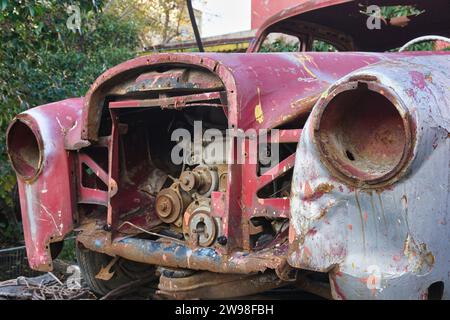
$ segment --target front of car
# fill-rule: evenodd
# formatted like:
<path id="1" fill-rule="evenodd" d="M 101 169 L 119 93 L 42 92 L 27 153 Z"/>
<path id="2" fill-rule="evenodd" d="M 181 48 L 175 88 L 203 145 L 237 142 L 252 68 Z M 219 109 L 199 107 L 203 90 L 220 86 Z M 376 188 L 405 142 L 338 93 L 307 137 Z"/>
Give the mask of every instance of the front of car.
<path id="1" fill-rule="evenodd" d="M 450 254 L 443 243 L 448 240 L 447 218 L 448 168 L 448 86 L 450 55 L 445 53 L 296 52 L 268 54 L 166 53 L 138 57 L 108 70 L 94 82 L 85 97 L 66 100 L 30 109 L 17 116 L 9 127 L 7 140 L 10 159 L 17 174 L 28 259 L 33 270 L 49 271 L 65 237 L 76 232 L 78 261 L 88 283 L 94 291 L 103 294 L 133 280 L 158 276 L 160 293 L 176 298 L 226 298 L 251 294 L 293 283 L 318 293 L 329 275 L 328 293 L 338 299 L 377 298 L 425 298 L 430 289 L 449 281 L 445 265 Z M 294 10 L 265 28 L 281 31 L 284 21 L 303 15 Z M 314 6 L 312 2 L 302 10 L 307 14 L 327 8 L 325 4 Z M 329 7 L 349 4 L 353 1 L 325 1 Z M 359 41 L 351 41 L 351 47 L 358 47 Z"/>
<path id="2" fill-rule="evenodd" d="M 430 294 L 447 298 L 449 252 L 446 248 L 449 240 L 448 218 L 449 158 L 449 92 L 445 87 L 449 77 L 449 55 L 428 57 L 408 57 L 363 68 L 343 78 L 326 91 L 315 107 L 306 125 L 297 150 L 297 157 L 292 185 L 291 232 L 289 263 L 299 268 L 329 273 L 335 299 L 424 299 Z"/>

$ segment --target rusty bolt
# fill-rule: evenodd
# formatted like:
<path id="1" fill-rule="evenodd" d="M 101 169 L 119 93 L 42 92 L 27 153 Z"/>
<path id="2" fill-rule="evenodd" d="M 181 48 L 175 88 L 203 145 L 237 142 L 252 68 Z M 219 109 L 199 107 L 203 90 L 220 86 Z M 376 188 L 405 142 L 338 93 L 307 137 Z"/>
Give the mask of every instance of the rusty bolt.
<path id="1" fill-rule="evenodd" d="M 217 242 L 221 245 L 223 245 L 223 246 L 227 244 L 227 237 L 225 236 L 221 236 L 217 238 Z"/>

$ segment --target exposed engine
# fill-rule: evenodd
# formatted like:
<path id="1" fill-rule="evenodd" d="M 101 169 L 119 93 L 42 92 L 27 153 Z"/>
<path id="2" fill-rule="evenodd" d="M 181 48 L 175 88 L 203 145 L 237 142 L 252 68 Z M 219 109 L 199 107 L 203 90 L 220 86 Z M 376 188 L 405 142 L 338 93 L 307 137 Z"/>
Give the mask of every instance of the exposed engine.
<path id="1" fill-rule="evenodd" d="M 227 167 L 225 163 L 224 155 L 211 156 L 210 149 L 220 150 L 223 146 L 222 141 L 214 141 L 212 142 L 204 142 L 204 154 L 200 161 L 194 157 L 194 159 L 185 157 L 183 164 L 184 169 L 169 187 L 165 188 L 158 192 L 156 199 L 156 212 L 161 220 L 176 229 L 181 228 L 185 239 L 189 241 L 193 246 L 210 246 L 216 241 L 217 237 L 220 233 L 220 222 L 218 217 L 211 217 L 211 193 L 215 191 L 225 192 L 227 180 Z M 213 165 L 209 165 L 206 163 L 217 163 Z M 195 143 L 191 143 L 192 149 Z"/>

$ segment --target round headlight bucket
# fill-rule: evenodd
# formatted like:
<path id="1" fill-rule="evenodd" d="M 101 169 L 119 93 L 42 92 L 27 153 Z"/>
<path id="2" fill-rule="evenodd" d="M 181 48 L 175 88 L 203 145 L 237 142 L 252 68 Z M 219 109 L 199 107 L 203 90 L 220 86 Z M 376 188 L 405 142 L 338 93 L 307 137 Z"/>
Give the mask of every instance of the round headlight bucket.
<path id="1" fill-rule="evenodd" d="M 7 132 L 7 149 L 10 160 L 14 169 L 19 176 L 28 181 L 34 179 L 41 171 L 43 160 L 43 149 L 42 141 L 38 132 L 37 132 L 27 123 L 29 122 L 19 118 L 16 118 L 10 125 Z"/>
<path id="2" fill-rule="evenodd" d="M 395 96 L 385 88 L 376 83 L 355 81 L 342 84 L 333 89 L 327 97 L 319 103 L 313 124 L 314 130 L 314 139 L 320 151 L 323 162 L 331 172 L 339 178 L 358 186 L 367 185 L 377 185 L 389 183 L 393 179 L 398 178 L 408 162 L 411 158 L 413 146 L 410 118 L 406 110 Z"/>

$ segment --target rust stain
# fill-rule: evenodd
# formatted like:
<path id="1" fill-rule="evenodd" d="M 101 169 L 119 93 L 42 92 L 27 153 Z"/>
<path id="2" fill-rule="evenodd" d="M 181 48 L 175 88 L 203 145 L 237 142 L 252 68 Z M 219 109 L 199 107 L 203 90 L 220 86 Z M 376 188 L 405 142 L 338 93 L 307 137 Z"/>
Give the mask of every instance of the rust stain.
<path id="1" fill-rule="evenodd" d="M 312 109 L 312 108 L 322 95 L 322 91 L 321 93 L 311 96 L 297 100 L 291 103 L 291 108 L 295 109 L 300 108 L 306 111 Z"/>
<path id="2" fill-rule="evenodd" d="M 318 199 L 324 195 L 325 194 L 329 193 L 334 189 L 334 185 L 326 183 L 322 183 L 317 186 L 313 191 L 309 183 L 307 182 L 305 183 L 304 192 L 304 200 L 309 201 L 313 201 Z"/>
<path id="3" fill-rule="evenodd" d="M 309 183 L 307 180 L 304 185 L 304 197 L 305 199 L 309 199 L 312 198 L 313 193 Z"/>
<path id="4" fill-rule="evenodd" d="M 426 272 L 426 268 L 424 271 L 424 267 L 427 266 L 430 271 L 435 264 L 435 258 L 432 252 L 427 250 L 427 245 L 424 243 L 417 244 L 413 238 L 409 233 L 404 244 L 404 254 L 408 259 L 408 260 L 411 265 L 414 272 Z"/>
<path id="5" fill-rule="evenodd" d="M 307 257 L 311 257 L 312 255 L 312 253 L 310 249 L 306 246 L 304 246 L 303 251 L 304 255 Z"/>
<path id="6" fill-rule="evenodd" d="M 321 183 L 315 190 L 316 193 L 323 193 L 321 194 L 329 193 L 334 189 L 334 185 L 329 184 L 325 183 Z"/>
<path id="7" fill-rule="evenodd" d="M 294 243 L 296 237 L 296 233 L 294 228 L 291 226 L 289 229 L 288 237 L 289 243 Z"/>
<path id="8" fill-rule="evenodd" d="M 360 201 L 358 196 L 358 192 L 359 191 L 355 190 L 355 194 L 356 204 L 357 204 L 361 222 L 361 226 L 362 236 L 363 245 L 364 255 L 366 255 L 366 242 L 365 229 L 365 225 L 364 225 L 362 209 L 360 203 Z"/>

